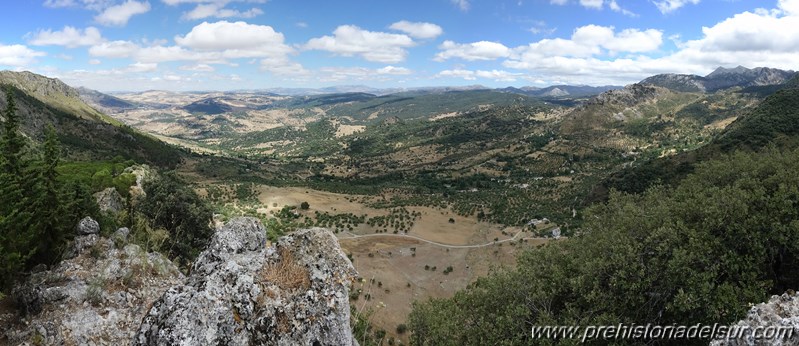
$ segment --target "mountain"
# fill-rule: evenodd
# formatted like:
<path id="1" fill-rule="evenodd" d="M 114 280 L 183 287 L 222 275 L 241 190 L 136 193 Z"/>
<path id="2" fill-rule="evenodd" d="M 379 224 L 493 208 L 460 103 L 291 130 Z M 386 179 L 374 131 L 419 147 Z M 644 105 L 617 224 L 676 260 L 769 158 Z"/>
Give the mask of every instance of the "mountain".
<path id="1" fill-rule="evenodd" d="M 769 96 L 747 114 L 740 117 L 728 126 L 708 144 L 697 149 L 655 159 L 616 173 L 597 186 L 588 201 L 604 200 L 607 196 L 607 192 L 610 188 L 632 193 L 642 192 L 654 183 L 675 184 L 694 170 L 697 164 L 725 153 L 731 153 L 739 150 L 756 151 L 773 144 L 782 147 L 799 147 L 799 74 L 785 82 L 782 89 Z"/>
<path id="2" fill-rule="evenodd" d="M 5 85 L 11 88 L 16 102 L 21 120 L 21 131 L 33 141 L 41 141 L 45 129 L 50 123 L 56 128 L 59 139 L 64 147 L 67 158 L 77 160 L 107 160 L 117 156 L 166 167 L 172 167 L 181 161 L 182 153 L 177 149 L 129 127 L 86 104 L 80 97 L 80 92 L 57 79 L 46 77 L 29 72 L 0 71 L 0 85 Z M 6 109 L 6 98 L 0 98 L 0 109 Z"/>
<path id="3" fill-rule="evenodd" d="M 230 111 L 234 108 L 218 99 L 212 98 L 206 98 L 189 104 L 181 108 L 191 113 L 201 113 L 209 115 L 213 115 L 225 113 Z"/>
<path id="4" fill-rule="evenodd" d="M 704 77 L 696 75 L 676 74 L 661 74 L 646 78 L 639 83 L 644 84 L 649 84 L 683 92 L 713 92 L 734 87 L 739 87 L 744 88 L 761 86 L 778 85 L 784 83 L 792 78 L 796 73 L 793 71 L 788 71 L 770 68 L 761 67 L 750 69 L 739 65 L 738 67 L 729 69 L 721 67 Z"/>
<path id="5" fill-rule="evenodd" d="M 119 124 L 115 120 L 107 116 L 101 112 L 85 103 L 81 98 L 79 91 L 54 78 L 50 78 L 27 71 L 22 72 L 4 71 L 0 71 L 0 84 L 8 85 L 15 88 L 38 101 L 58 110 L 68 113 L 81 118 Z"/>
<path id="6" fill-rule="evenodd" d="M 102 93 L 96 90 L 90 89 L 84 87 L 80 87 L 75 90 L 77 90 L 81 99 L 88 104 L 98 109 L 105 110 L 109 110 L 115 112 L 138 108 L 137 104 L 124 100 L 114 96 Z"/>
<path id="7" fill-rule="evenodd" d="M 621 89 L 621 86 L 599 86 L 595 87 L 582 85 L 555 85 L 543 88 L 533 87 L 528 86 L 519 88 L 510 87 L 496 90 L 500 91 L 520 94 L 533 97 L 550 97 L 554 98 L 563 97 L 584 97 L 597 95 L 607 91 Z"/>

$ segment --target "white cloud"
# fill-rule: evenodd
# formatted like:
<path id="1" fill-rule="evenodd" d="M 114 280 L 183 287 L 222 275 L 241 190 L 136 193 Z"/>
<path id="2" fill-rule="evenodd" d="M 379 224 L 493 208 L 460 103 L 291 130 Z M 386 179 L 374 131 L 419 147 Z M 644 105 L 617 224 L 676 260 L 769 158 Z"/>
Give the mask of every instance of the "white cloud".
<path id="1" fill-rule="evenodd" d="M 102 63 L 99 59 L 91 59 L 87 62 L 91 65 L 98 65 Z"/>
<path id="2" fill-rule="evenodd" d="M 106 8 L 94 18 L 100 24 L 108 26 L 125 26 L 132 16 L 145 13 L 149 11 L 151 7 L 149 2 L 140 2 L 133 0 L 128 0 L 121 4 Z"/>
<path id="3" fill-rule="evenodd" d="M 53 8 L 57 8 L 68 7 L 76 6 L 78 4 L 73 0 L 47 0 L 43 3 L 45 7 Z"/>
<path id="4" fill-rule="evenodd" d="M 201 50 L 232 50 L 261 49 L 273 50 L 281 54 L 292 52 L 291 48 L 284 43 L 284 37 L 282 33 L 276 32 L 271 26 L 249 24 L 241 21 L 235 22 L 220 21 L 213 23 L 204 22 L 192 28 L 190 32 L 184 36 L 175 36 L 175 41 L 178 45 Z"/>
<path id="5" fill-rule="evenodd" d="M 310 74 L 310 71 L 306 70 L 301 64 L 284 58 L 268 59 L 262 59 L 260 63 L 262 71 L 270 72 L 277 75 L 286 76 L 306 76 Z"/>
<path id="6" fill-rule="evenodd" d="M 251 18 L 263 14 L 263 11 L 258 8 L 252 8 L 246 11 L 242 11 L 224 8 L 224 3 L 211 3 L 207 4 L 199 4 L 192 10 L 183 14 L 182 18 L 189 20 L 196 20 L 210 17 L 223 18 L 239 17 L 242 18 Z"/>
<path id="7" fill-rule="evenodd" d="M 395 76 L 407 75 L 413 73 L 410 70 L 402 67 L 389 66 L 377 69 L 373 69 L 362 67 L 324 67 L 314 72 L 314 77 L 323 82 L 329 83 L 331 82 L 354 81 L 389 81 L 394 80 Z"/>
<path id="8" fill-rule="evenodd" d="M 206 60 L 211 61 L 213 60 L 218 61 L 222 61 L 218 54 L 206 53 L 205 54 L 185 49 L 179 46 L 159 46 L 142 47 L 135 52 L 134 57 L 137 61 L 148 63 L 155 63 L 175 61 L 191 61 Z"/>
<path id="9" fill-rule="evenodd" d="M 501 43 L 486 41 L 482 41 L 464 44 L 460 44 L 447 40 L 442 43 L 439 47 L 442 51 L 436 54 L 434 58 L 435 61 L 442 61 L 453 58 L 458 58 L 469 61 L 482 60 L 492 60 L 510 56 L 511 50 Z"/>
<path id="10" fill-rule="evenodd" d="M 98 44 L 104 41 L 100 32 L 96 27 L 86 27 L 83 31 L 70 26 L 65 26 L 62 31 L 41 30 L 31 36 L 33 37 L 28 42 L 33 45 L 58 45 L 70 48 L 81 46 L 89 46 Z"/>
<path id="11" fill-rule="evenodd" d="M 456 78 L 461 78 L 465 80 L 475 80 L 479 78 L 493 80 L 499 82 L 514 82 L 519 77 L 523 75 L 520 73 L 513 73 L 502 70 L 476 70 L 476 71 L 461 69 L 454 69 L 452 70 L 445 70 L 440 72 L 436 75 L 437 77 Z"/>
<path id="12" fill-rule="evenodd" d="M 794 15 L 799 16 L 799 0 L 778 0 L 778 8 L 785 14 L 790 15 Z"/>
<path id="13" fill-rule="evenodd" d="M 476 79 L 474 71 L 461 69 L 455 69 L 451 70 L 446 70 L 442 71 L 437 74 L 438 77 L 448 77 L 461 78 L 467 80 L 474 80 Z"/>
<path id="14" fill-rule="evenodd" d="M 607 5 L 608 8 L 615 12 L 617 12 L 627 16 L 633 17 L 637 17 L 638 15 L 626 9 L 622 8 L 616 0 L 578 0 L 577 3 L 582 6 L 586 8 L 597 10 L 601 10 Z M 568 4 L 571 0 L 550 0 L 550 4 L 559 5 L 564 5 Z M 697 0 L 686 0 L 689 1 L 699 1 Z"/>
<path id="15" fill-rule="evenodd" d="M 627 16 L 634 17 L 638 17 L 638 15 L 637 14 L 633 12 L 623 8 L 618 4 L 616 0 L 611 0 L 608 2 L 608 6 L 612 11 L 621 13 Z"/>
<path id="16" fill-rule="evenodd" d="M 451 0 L 451 2 L 457 6 L 460 10 L 465 12 L 469 10 L 471 6 L 469 0 Z"/>
<path id="17" fill-rule="evenodd" d="M 326 36 L 310 39 L 304 46 L 305 49 L 312 50 L 321 50 L 331 52 L 338 55 L 345 56 L 359 56 L 366 60 L 375 62 L 388 63 L 396 63 L 404 61 L 407 55 L 407 48 L 414 46 L 415 42 L 408 35 L 368 31 L 352 25 L 341 25 L 333 32 L 333 36 Z"/>
<path id="18" fill-rule="evenodd" d="M 215 71 L 215 68 L 207 64 L 197 64 L 193 65 L 185 65 L 180 67 L 180 69 L 185 71 L 206 72 L 211 72 Z"/>
<path id="19" fill-rule="evenodd" d="M 413 72 L 409 69 L 402 67 L 397 67 L 389 65 L 382 68 L 376 70 L 376 73 L 383 75 L 408 75 L 412 73 Z"/>
<path id="20" fill-rule="evenodd" d="M 596 9 L 601 9 L 603 6 L 604 0 L 579 0 L 580 5 L 584 7 Z"/>
<path id="21" fill-rule="evenodd" d="M 141 48 L 132 42 L 128 41 L 112 41 L 95 45 L 89 48 L 89 54 L 96 57 L 115 58 L 124 58 L 132 56 L 132 55 Z"/>
<path id="22" fill-rule="evenodd" d="M 148 72 L 152 72 L 157 70 L 157 66 L 159 66 L 155 63 L 142 63 L 138 62 L 128 66 L 127 71 L 137 73 Z"/>
<path id="23" fill-rule="evenodd" d="M 661 13 L 666 14 L 674 11 L 688 4 L 698 4 L 701 0 L 656 0 L 652 1 Z"/>
<path id="24" fill-rule="evenodd" d="M 702 29 L 703 36 L 697 40 L 679 41 L 678 51 L 661 57 L 651 57 L 639 54 L 657 50 L 663 35 L 656 31 L 632 29 L 616 32 L 611 28 L 596 26 L 588 26 L 577 29 L 571 39 L 542 40 L 524 47 L 516 48 L 512 57 L 502 63 L 507 68 L 524 70 L 540 79 L 557 80 L 569 83 L 610 84 L 621 84 L 638 81 L 654 74 L 675 72 L 705 75 L 720 65 L 730 67 L 741 65 L 750 67 L 765 66 L 784 69 L 796 70 L 799 59 L 799 12 L 793 12 L 789 6 L 796 4 L 799 0 L 779 1 L 777 9 L 740 13 L 713 25 Z M 636 53 L 619 56 L 612 53 Z"/>
<path id="25" fill-rule="evenodd" d="M 435 24 L 422 22 L 411 22 L 403 20 L 392 24 L 390 27 L 391 29 L 403 32 L 414 38 L 423 39 L 431 39 L 439 36 L 443 33 L 443 29 L 439 26 Z"/>
<path id="26" fill-rule="evenodd" d="M 16 44 L 12 45 L 6 45 L 0 44 L 0 66 L 12 66 L 19 67 L 28 65 L 34 61 L 38 57 L 45 56 L 45 53 L 33 50 L 23 45 Z"/>

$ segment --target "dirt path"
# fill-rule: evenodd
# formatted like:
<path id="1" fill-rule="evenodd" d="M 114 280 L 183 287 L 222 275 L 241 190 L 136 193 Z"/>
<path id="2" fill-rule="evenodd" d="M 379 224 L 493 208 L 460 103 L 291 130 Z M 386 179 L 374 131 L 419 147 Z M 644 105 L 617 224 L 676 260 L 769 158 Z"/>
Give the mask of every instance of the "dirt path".
<path id="1" fill-rule="evenodd" d="M 350 235 L 347 237 L 339 237 L 340 240 L 373 237 L 393 237 L 408 238 L 416 240 L 440 247 L 456 249 L 468 249 L 479 248 L 503 243 L 517 240 L 547 240 L 551 238 L 533 237 L 519 238 L 523 232 L 518 232 L 514 237 L 498 241 L 493 241 L 485 244 L 469 245 L 457 245 L 445 244 L 410 235 L 402 234 L 377 234 L 357 235 L 347 231 L 345 231 L 339 234 L 343 234 Z"/>

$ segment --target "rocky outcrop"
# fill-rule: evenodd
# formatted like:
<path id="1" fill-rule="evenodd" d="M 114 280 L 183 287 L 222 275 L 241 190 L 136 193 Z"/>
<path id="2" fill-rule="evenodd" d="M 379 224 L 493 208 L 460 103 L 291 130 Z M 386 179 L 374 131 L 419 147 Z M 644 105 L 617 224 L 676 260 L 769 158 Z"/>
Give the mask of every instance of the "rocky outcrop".
<path id="1" fill-rule="evenodd" d="M 64 261 L 54 268 L 32 274 L 13 290 L 12 294 L 21 316 L 10 314 L 0 316 L 0 329 L 4 335 L 0 335 L 0 344 L 4 337 L 9 344 L 54 345 L 128 345 L 150 305 L 170 287 L 183 281 L 184 277 L 173 263 L 159 253 L 147 253 L 137 245 L 103 238 L 98 235 L 99 227 L 92 218 L 85 218 L 78 224 L 76 237 Z"/>
<path id="2" fill-rule="evenodd" d="M 171 261 L 157 253 L 148 253 L 135 244 L 127 244 L 129 229 L 121 228 L 108 239 L 100 237 L 97 222 L 87 217 L 76 228 L 77 235 L 65 259 L 57 267 L 32 274 L 14 289 L 12 295 L 19 313 L 0 313 L 0 344 L 31 345 L 357 345 L 350 328 L 349 286 L 357 274 L 332 233 L 324 229 L 305 229 L 281 238 L 274 245 L 267 243 L 265 230 L 256 218 L 236 218 L 217 230 L 209 246 L 195 261 L 189 277 L 185 277 Z"/>
<path id="3" fill-rule="evenodd" d="M 93 195 L 95 199 L 100 210 L 103 212 L 117 213 L 124 209 L 124 200 L 122 196 L 117 192 L 116 188 L 110 187 L 98 192 Z"/>
<path id="4" fill-rule="evenodd" d="M 620 89 L 607 91 L 587 101 L 585 105 L 613 105 L 627 107 L 635 106 L 641 103 L 656 99 L 660 90 L 656 87 L 650 85 L 638 84 L 632 84 Z"/>
<path id="5" fill-rule="evenodd" d="M 790 345 L 799 345 L 799 294 L 792 292 L 779 296 L 775 295 L 766 303 L 762 303 L 751 308 L 746 318 L 734 325 L 751 331 L 758 327 L 782 327 L 787 328 L 782 332 L 790 333 L 792 328 L 792 333 L 789 338 L 784 334 L 776 333 L 781 336 L 769 339 L 755 339 L 751 333 L 745 333 L 743 337 L 732 339 L 718 340 L 711 342 L 711 346 L 736 346 L 773 345 L 777 346 Z"/>
<path id="6" fill-rule="evenodd" d="M 740 66 L 733 68 L 726 68 L 720 67 L 706 76 L 679 74 L 662 74 L 649 77 L 641 81 L 640 84 L 653 85 L 676 91 L 685 92 L 711 92 L 736 87 L 749 87 L 756 86 L 777 85 L 785 83 L 797 74 L 793 71 L 788 71 L 761 67 L 750 69 Z"/>
<path id="7" fill-rule="evenodd" d="M 150 180 L 154 178 L 157 174 L 152 168 L 147 165 L 136 165 L 129 167 L 125 168 L 124 173 L 134 174 L 136 177 L 136 184 L 130 187 L 130 191 L 131 201 L 135 201 L 137 199 L 146 197 L 146 194 L 144 190 L 144 185 Z"/>
<path id="8" fill-rule="evenodd" d="M 171 287 L 153 306 L 144 319 L 133 341 L 135 345 L 355 345 L 350 330 L 350 309 L 348 299 L 348 288 L 356 273 L 351 263 L 341 250 L 335 237 L 329 230 L 319 229 L 301 230 L 279 239 L 274 246 L 267 244 L 265 230 L 256 218 L 238 218 L 229 222 L 215 234 L 208 249 L 201 253 L 185 283 Z"/>

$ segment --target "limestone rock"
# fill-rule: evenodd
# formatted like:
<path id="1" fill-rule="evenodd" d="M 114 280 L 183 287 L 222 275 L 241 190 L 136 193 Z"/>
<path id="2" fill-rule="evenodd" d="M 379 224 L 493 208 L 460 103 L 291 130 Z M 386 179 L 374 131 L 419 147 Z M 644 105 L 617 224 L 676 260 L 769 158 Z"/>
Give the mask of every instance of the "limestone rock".
<path id="1" fill-rule="evenodd" d="M 11 295 L 16 303 L 20 316 L 13 314 L 0 315 L 0 345 L 5 341 L 12 345 L 29 344 L 56 345 L 129 345 L 150 305 L 170 287 L 183 281 L 185 277 L 171 261 L 159 254 L 146 252 L 133 243 L 119 249 L 112 241 L 95 234 L 76 236 L 73 258 L 64 260 L 52 269 L 34 273 L 14 288 Z M 96 222 L 88 218 L 81 220 L 83 224 L 95 225 L 87 228 L 94 229 Z"/>
<path id="2" fill-rule="evenodd" d="M 123 243 L 127 242 L 130 231 L 127 227 L 123 227 L 116 230 L 111 237 L 112 241 Z"/>
<path id="3" fill-rule="evenodd" d="M 769 326 L 780 327 L 785 327 L 787 333 L 791 328 L 793 332 L 790 338 L 782 337 L 784 338 L 763 339 L 755 340 L 751 334 L 747 334 L 742 338 L 718 340 L 711 342 L 711 346 L 752 346 L 756 345 L 761 346 L 772 345 L 776 346 L 799 345 L 799 294 L 792 292 L 790 294 L 786 293 L 781 296 L 773 295 L 767 303 L 761 303 L 751 308 L 746 318 L 735 325 L 735 326 L 752 328 Z"/>
<path id="4" fill-rule="evenodd" d="M 98 222 L 88 216 L 79 221 L 76 230 L 78 235 L 86 235 L 97 234 L 100 232 L 100 228 Z"/>
<path id="5" fill-rule="evenodd" d="M 133 341 L 134 345 L 355 345 L 349 325 L 350 315 L 348 292 L 351 281 L 357 274 L 330 231 L 322 229 L 300 230 L 282 238 L 273 246 L 267 246 L 264 228 L 256 218 L 235 218 L 216 231 L 209 247 L 197 259 L 185 284 L 173 286 L 155 303 L 145 317 Z"/>
<path id="6" fill-rule="evenodd" d="M 114 187 L 109 187 L 102 191 L 98 192 L 93 195 L 99 207 L 102 212 L 108 212 L 117 213 L 124 209 L 124 200 Z"/>

